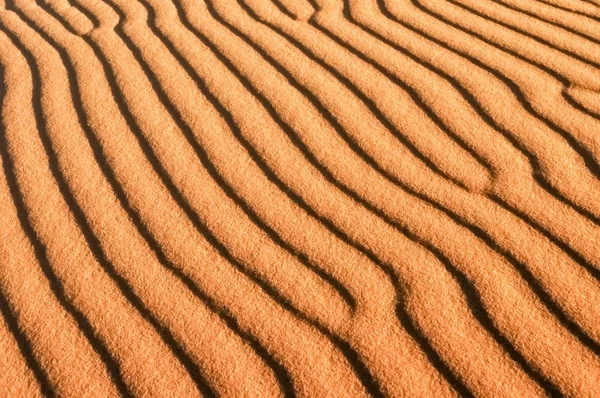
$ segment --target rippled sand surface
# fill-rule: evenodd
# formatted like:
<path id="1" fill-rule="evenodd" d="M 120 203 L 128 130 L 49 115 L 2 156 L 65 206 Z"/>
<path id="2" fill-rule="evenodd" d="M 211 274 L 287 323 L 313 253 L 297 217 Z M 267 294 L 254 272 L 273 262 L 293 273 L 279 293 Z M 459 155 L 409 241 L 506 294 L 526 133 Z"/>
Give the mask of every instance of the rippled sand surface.
<path id="1" fill-rule="evenodd" d="M 600 0 L 0 0 L 0 397 L 280 397 L 475 397 L 600 396 Z"/>

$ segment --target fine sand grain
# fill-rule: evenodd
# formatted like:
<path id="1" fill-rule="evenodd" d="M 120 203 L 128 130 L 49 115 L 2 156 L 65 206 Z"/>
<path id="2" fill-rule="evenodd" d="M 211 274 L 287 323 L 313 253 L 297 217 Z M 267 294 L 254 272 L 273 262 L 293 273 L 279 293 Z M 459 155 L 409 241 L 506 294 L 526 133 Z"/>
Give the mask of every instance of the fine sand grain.
<path id="1" fill-rule="evenodd" d="M 600 397 L 600 0 L 0 0 L 0 397 L 281 397 L 532 397 L 545 396 Z"/>

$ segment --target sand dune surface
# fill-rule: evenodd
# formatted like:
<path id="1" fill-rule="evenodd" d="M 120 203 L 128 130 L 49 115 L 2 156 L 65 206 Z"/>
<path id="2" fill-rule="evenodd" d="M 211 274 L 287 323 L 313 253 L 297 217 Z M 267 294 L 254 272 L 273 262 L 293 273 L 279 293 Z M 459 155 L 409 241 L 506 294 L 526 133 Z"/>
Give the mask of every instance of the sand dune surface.
<path id="1" fill-rule="evenodd" d="M 471 397 L 600 397 L 600 39 L 600 0 L 1 0 L 0 13 L 0 396 L 5 397 Z"/>

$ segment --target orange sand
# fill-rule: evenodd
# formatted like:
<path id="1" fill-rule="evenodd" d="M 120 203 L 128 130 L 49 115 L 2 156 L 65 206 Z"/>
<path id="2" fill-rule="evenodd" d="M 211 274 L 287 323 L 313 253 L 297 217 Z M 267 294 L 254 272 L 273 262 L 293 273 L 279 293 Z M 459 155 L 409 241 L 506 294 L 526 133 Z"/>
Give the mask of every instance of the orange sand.
<path id="1" fill-rule="evenodd" d="M 431 396 L 524 397 L 545 396 L 600 397 L 600 0 L 0 0 L 0 397 L 140 397 L 293 397 Z"/>

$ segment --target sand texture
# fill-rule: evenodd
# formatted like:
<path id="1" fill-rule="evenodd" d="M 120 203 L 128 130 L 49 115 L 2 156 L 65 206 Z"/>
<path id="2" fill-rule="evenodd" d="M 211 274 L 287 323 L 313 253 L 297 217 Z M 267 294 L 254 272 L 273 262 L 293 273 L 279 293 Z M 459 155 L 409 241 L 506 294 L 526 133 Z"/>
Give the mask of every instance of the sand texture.
<path id="1" fill-rule="evenodd" d="M 0 398 L 7 397 L 482 397 L 600 397 L 600 0 L 0 0 Z"/>

